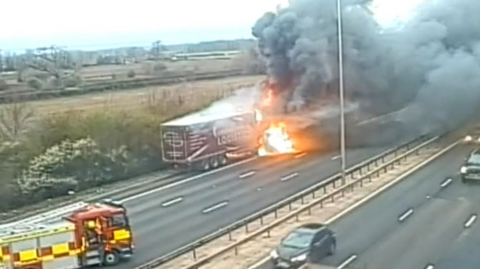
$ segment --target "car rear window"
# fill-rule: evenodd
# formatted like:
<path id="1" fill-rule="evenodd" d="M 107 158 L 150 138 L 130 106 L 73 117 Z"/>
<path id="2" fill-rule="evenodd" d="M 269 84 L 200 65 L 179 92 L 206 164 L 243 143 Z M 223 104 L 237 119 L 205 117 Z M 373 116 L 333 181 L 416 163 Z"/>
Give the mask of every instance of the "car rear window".
<path id="1" fill-rule="evenodd" d="M 312 240 L 314 236 L 314 233 L 309 232 L 295 231 L 286 236 L 282 243 L 284 246 L 288 246 L 298 248 L 304 248 L 309 247 Z"/>

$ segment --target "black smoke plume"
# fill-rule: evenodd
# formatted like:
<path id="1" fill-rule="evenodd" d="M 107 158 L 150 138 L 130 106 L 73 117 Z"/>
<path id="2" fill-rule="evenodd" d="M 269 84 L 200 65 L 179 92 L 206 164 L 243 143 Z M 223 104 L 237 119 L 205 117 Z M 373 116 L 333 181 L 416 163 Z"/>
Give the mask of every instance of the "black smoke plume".
<path id="1" fill-rule="evenodd" d="M 399 114 L 400 120 L 418 128 L 452 128 L 457 123 L 476 112 L 480 106 L 480 15 L 480 1 L 466 0 L 429 0 L 419 5 L 411 19 L 401 27 L 386 29 L 378 25 L 371 11 L 365 6 L 371 1 L 345 1 L 342 8 L 343 26 L 345 90 L 347 97 L 360 103 L 363 109 L 379 114 L 407 107 Z M 337 24 L 335 0 L 293 0 L 289 7 L 267 13 L 258 20 L 252 29 L 252 33 L 258 40 L 259 50 L 267 62 L 267 71 L 272 80 L 278 85 L 276 94 L 284 96 L 284 105 L 288 108 L 302 106 L 317 102 L 322 94 L 330 91 L 336 93 L 338 89 Z"/>

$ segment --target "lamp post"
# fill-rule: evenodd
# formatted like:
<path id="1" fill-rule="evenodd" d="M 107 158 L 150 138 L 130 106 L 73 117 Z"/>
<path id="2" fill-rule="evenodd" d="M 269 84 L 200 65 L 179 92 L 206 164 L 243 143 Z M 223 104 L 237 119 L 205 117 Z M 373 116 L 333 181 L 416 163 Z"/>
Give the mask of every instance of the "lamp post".
<path id="1" fill-rule="evenodd" d="M 345 172 L 346 168 L 345 137 L 345 122 L 344 99 L 344 89 L 343 66 L 343 56 L 342 27 L 341 0 L 336 0 L 337 4 L 337 12 L 338 44 L 338 48 L 339 84 L 340 113 L 340 133 L 341 163 L 341 175 L 342 185 L 346 184 L 346 178 Z"/>

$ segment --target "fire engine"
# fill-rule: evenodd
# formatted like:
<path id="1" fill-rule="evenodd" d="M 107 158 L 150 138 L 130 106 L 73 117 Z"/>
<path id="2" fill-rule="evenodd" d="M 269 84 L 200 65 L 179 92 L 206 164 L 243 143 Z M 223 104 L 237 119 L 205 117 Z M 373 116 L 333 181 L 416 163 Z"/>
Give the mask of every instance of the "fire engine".
<path id="1" fill-rule="evenodd" d="M 72 269 L 90 266 L 109 266 L 117 264 L 122 260 L 130 258 L 133 254 L 134 247 L 132 233 L 125 207 L 119 203 L 110 200 L 106 200 L 100 203 L 86 205 L 55 221 L 45 218 L 41 221 L 32 223 L 25 221 L 0 226 L 0 269 Z"/>

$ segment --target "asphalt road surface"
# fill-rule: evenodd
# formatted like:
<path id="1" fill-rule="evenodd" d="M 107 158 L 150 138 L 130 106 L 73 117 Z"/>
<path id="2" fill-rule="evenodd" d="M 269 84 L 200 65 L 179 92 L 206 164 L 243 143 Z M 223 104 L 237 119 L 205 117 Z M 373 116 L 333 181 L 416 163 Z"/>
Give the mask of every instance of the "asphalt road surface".
<path id="1" fill-rule="evenodd" d="M 472 147 L 460 145 L 392 188 L 381 194 L 358 209 L 333 224 L 332 228 L 338 235 L 337 253 L 323 261 L 325 265 L 337 267 L 355 254 L 358 258 L 346 268 L 365 269 L 422 269 L 427 268 L 434 269 L 453 269 L 458 268 L 467 269 L 480 268 L 480 225 L 477 220 L 470 221 L 472 216 L 480 214 L 480 184 L 462 184 L 457 174 L 464 159 Z M 256 269 L 269 269 L 273 267 L 267 263 Z M 412 214 L 407 214 L 410 208 L 414 209 Z"/>
<path id="2" fill-rule="evenodd" d="M 125 203 L 129 212 L 133 228 L 136 245 L 136 252 L 134 256 L 129 262 L 121 264 L 116 268 L 130 269 L 165 254 L 256 212 L 338 172 L 340 168 L 340 159 L 337 152 L 320 156 L 309 154 L 296 156 L 286 156 L 254 160 L 172 188 L 143 196 Z M 347 164 L 352 165 L 372 157 L 390 148 L 382 147 L 375 147 L 354 149 L 347 151 Z"/>

